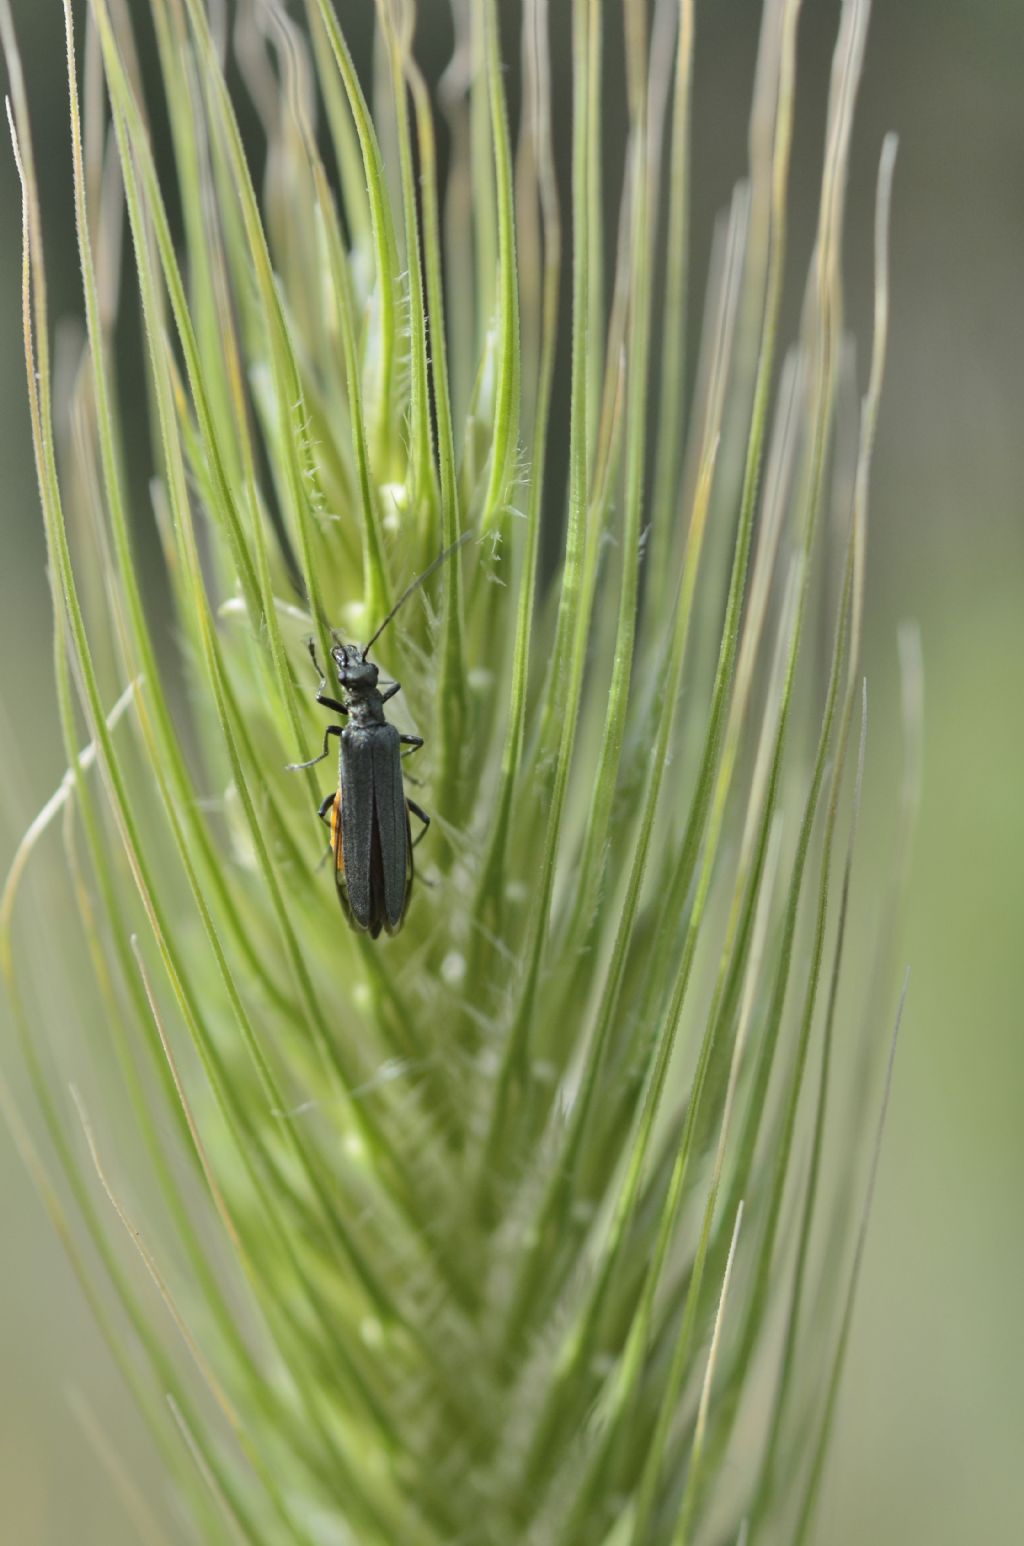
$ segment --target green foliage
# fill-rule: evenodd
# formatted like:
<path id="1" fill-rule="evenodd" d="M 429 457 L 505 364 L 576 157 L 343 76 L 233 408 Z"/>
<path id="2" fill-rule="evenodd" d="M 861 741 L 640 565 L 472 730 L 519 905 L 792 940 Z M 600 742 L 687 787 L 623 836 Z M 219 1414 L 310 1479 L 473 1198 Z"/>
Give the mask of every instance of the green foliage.
<path id="1" fill-rule="evenodd" d="M 279 0 L 237 5 L 236 58 L 266 139 L 259 188 L 239 128 L 225 45 L 201 0 L 150 0 L 174 170 L 160 171 L 126 6 L 89 0 L 81 72 L 66 0 L 71 139 L 87 334 L 71 380 L 56 402 L 29 115 L 6 3 L 1 10 L 25 203 L 25 341 L 33 432 L 54 593 L 56 680 L 70 773 L 22 843 L 3 898 L 3 964 L 45 1135 L 40 1146 L 8 1096 L 8 1114 L 118 1360 L 188 1501 L 193 1539 L 372 1543 L 651 1542 L 790 1538 L 809 1529 L 849 1326 L 847 1204 L 856 1169 L 824 1165 L 856 800 L 845 785 L 858 720 L 867 487 L 886 336 L 886 239 L 893 146 L 881 156 L 873 365 L 859 421 L 842 331 L 841 224 L 867 0 L 842 5 L 828 113 L 818 229 L 798 342 L 778 359 L 799 3 L 766 0 L 751 122 L 750 175 L 718 228 L 704 314 L 692 304 L 688 249 L 693 0 L 573 4 L 571 212 L 559 209 L 548 29 L 570 27 L 567 8 L 523 0 L 520 110 L 506 102 L 496 0 L 453 3 L 458 52 L 436 92 L 413 59 L 413 0 L 379 0 L 372 105 L 330 0 L 307 0 L 301 25 Z M 368 636 L 410 578 L 462 533 L 474 534 L 403 609 L 378 651 L 403 686 L 394 717 L 427 737 L 414 794 L 436 814 L 402 935 L 374 943 L 347 930 L 319 858 L 321 777 L 286 773 L 323 735 L 304 640 Z M 52 962 L 18 926 L 20 880 L 60 813 L 70 908 L 47 901 L 48 934 L 77 926 L 87 954 L 65 953 L 74 1013 L 53 1037 Z M 606 298 L 602 185 L 606 47 L 621 25 L 628 121 L 617 247 Z M 123 452 L 135 425 L 117 369 L 121 316 L 137 303 L 144 327 L 150 506 L 133 509 Z M 144 593 L 139 555 L 156 541 L 164 598 Z M 555 374 L 561 333 L 572 334 L 568 402 Z M 447 116 L 448 178 L 438 186 L 437 109 Z M 567 435 L 567 489 L 549 471 L 551 445 Z M 553 570 L 541 564 L 543 526 L 565 535 Z M 856 1134 L 865 1102 L 860 1085 L 840 1104 Z M 807 1077 L 817 1027 L 823 1053 L 817 1088 Z"/>

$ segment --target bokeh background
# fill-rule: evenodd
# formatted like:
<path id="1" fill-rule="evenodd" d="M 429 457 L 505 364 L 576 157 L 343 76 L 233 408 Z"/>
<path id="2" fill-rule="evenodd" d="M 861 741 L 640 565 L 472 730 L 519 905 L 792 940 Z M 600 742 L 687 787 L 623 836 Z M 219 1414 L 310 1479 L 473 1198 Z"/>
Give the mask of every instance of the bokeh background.
<path id="1" fill-rule="evenodd" d="M 914 619 L 923 637 L 926 705 L 925 782 L 900 954 L 913 971 L 880 1179 L 818 1540 L 828 1546 L 949 1546 L 1024 1539 L 1024 777 L 1024 3 L 1013 0 L 876 0 L 859 116 L 847 246 L 851 321 L 866 340 L 873 175 L 883 132 L 900 132 L 893 233 L 893 326 L 873 489 L 867 655 L 872 727 L 865 839 L 855 875 L 855 903 L 869 919 L 877 912 L 893 835 L 898 757 L 897 629 Z M 20 1546 L 136 1541 L 85 1429 L 96 1424 L 146 1487 L 151 1460 L 128 1397 L 110 1366 L 50 1225 L 0 1127 L 0 1540 Z M 18 205 L 13 163 L 0 146 L 0 863 L 5 870 L 17 836 L 64 772 L 52 693 L 49 607 L 21 368 Z M 696 70 L 695 215 L 700 263 L 713 216 L 743 168 L 758 0 L 699 0 Z M 59 0 L 12 0 L 30 81 L 55 321 L 78 316 Z M 839 0 L 806 0 L 801 43 L 802 81 L 794 174 L 794 305 L 812 228 L 821 116 Z M 371 0 L 336 0 L 346 27 L 364 22 Z"/>

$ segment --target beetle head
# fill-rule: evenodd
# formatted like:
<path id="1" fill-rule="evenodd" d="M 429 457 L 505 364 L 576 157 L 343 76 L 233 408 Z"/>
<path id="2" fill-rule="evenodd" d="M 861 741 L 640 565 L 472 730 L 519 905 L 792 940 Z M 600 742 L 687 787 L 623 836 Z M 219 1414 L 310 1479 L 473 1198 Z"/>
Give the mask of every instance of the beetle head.
<path id="1" fill-rule="evenodd" d="M 332 648 L 331 655 L 336 667 L 338 680 L 341 686 L 349 692 L 358 696 L 376 689 L 378 678 L 378 668 L 375 663 L 365 658 L 365 653 L 356 645 L 346 644 L 338 642 Z"/>

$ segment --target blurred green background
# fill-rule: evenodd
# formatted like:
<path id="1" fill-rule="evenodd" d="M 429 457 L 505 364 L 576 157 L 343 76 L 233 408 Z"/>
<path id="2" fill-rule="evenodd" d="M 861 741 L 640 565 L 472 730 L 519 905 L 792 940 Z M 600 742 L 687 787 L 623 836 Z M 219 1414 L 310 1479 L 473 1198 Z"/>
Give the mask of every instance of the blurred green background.
<path id="1" fill-rule="evenodd" d="M 850 320 L 866 342 L 873 176 L 883 132 L 900 132 L 894 216 L 892 333 L 873 488 L 867 656 L 871 710 L 868 804 L 853 900 L 869 920 L 881 907 L 896 804 L 897 628 L 908 619 L 921 627 L 926 675 L 925 784 L 900 958 L 912 965 L 910 996 L 832 1464 L 817 1539 L 829 1546 L 948 1546 L 1024 1539 L 1024 1334 L 1020 1328 L 1024 1290 L 1024 941 L 1024 259 L 1024 5 L 1014 0 L 876 0 L 859 117 L 849 225 Z M 73 1409 L 78 1392 L 144 1485 L 160 1486 L 128 1398 L 110 1366 L 50 1226 L 0 1127 L 0 1501 L 0 1540 L 20 1546 L 138 1540 Z M 63 772 L 52 692 L 50 620 L 21 364 L 18 206 L 12 158 L 0 150 L 0 640 L 4 799 L 0 803 L 0 864 Z M 710 220 L 743 168 L 757 0 L 698 0 L 695 163 L 698 261 L 703 262 Z M 12 0 L 27 63 L 43 188 L 53 321 L 79 316 L 58 0 Z M 820 156 L 820 121 L 838 0 L 807 0 L 801 42 L 802 91 L 794 176 L 794 300 L 809 245 Z M 342 19 L 369 11 L 369 0 L 339 0 Z"/>

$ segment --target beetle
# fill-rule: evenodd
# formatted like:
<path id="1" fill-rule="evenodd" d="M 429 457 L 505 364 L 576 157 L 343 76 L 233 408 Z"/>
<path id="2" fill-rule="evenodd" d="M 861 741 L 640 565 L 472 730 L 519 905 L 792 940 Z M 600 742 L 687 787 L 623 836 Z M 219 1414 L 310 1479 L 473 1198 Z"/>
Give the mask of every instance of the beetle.
<path id="1" fill-rule="evenodd" d="M 424 745 L 422 737 L 402 733 L 385 718 L 384 705 L 401 690 L 397 680 L 380 689 L 378 666 L 368 658 L 370 650 L 407 599 L 470 534 L 466 534 L 444 551 L 406 589 L 365 646 L 345 643 L 332 631 L 331 657 L 343 698 L 328 695 L 328 679 L 317 658 L 315 640 L 309 639 L 307 648 L 320 680 L 315 702 L 347 719 L 346 725 L 328 725 L 321 754 L 307 761 L 288 765 L 288 772 L 310 768 L 329 756 L 331 736 L 339 739 L 338 787 L 323 799 L 317 813 L 330 829 L 336 888 L 346 918 L 356 930 L 378 937 L 382 929 L 393 936 L 401 927 L 408 907 L 414 873 L 413 850 L 430 826 L 430 816 L 405 794 L 401 760 Z M 423 824 L 415 843 L 412 839 L 410 812 Z"/>

